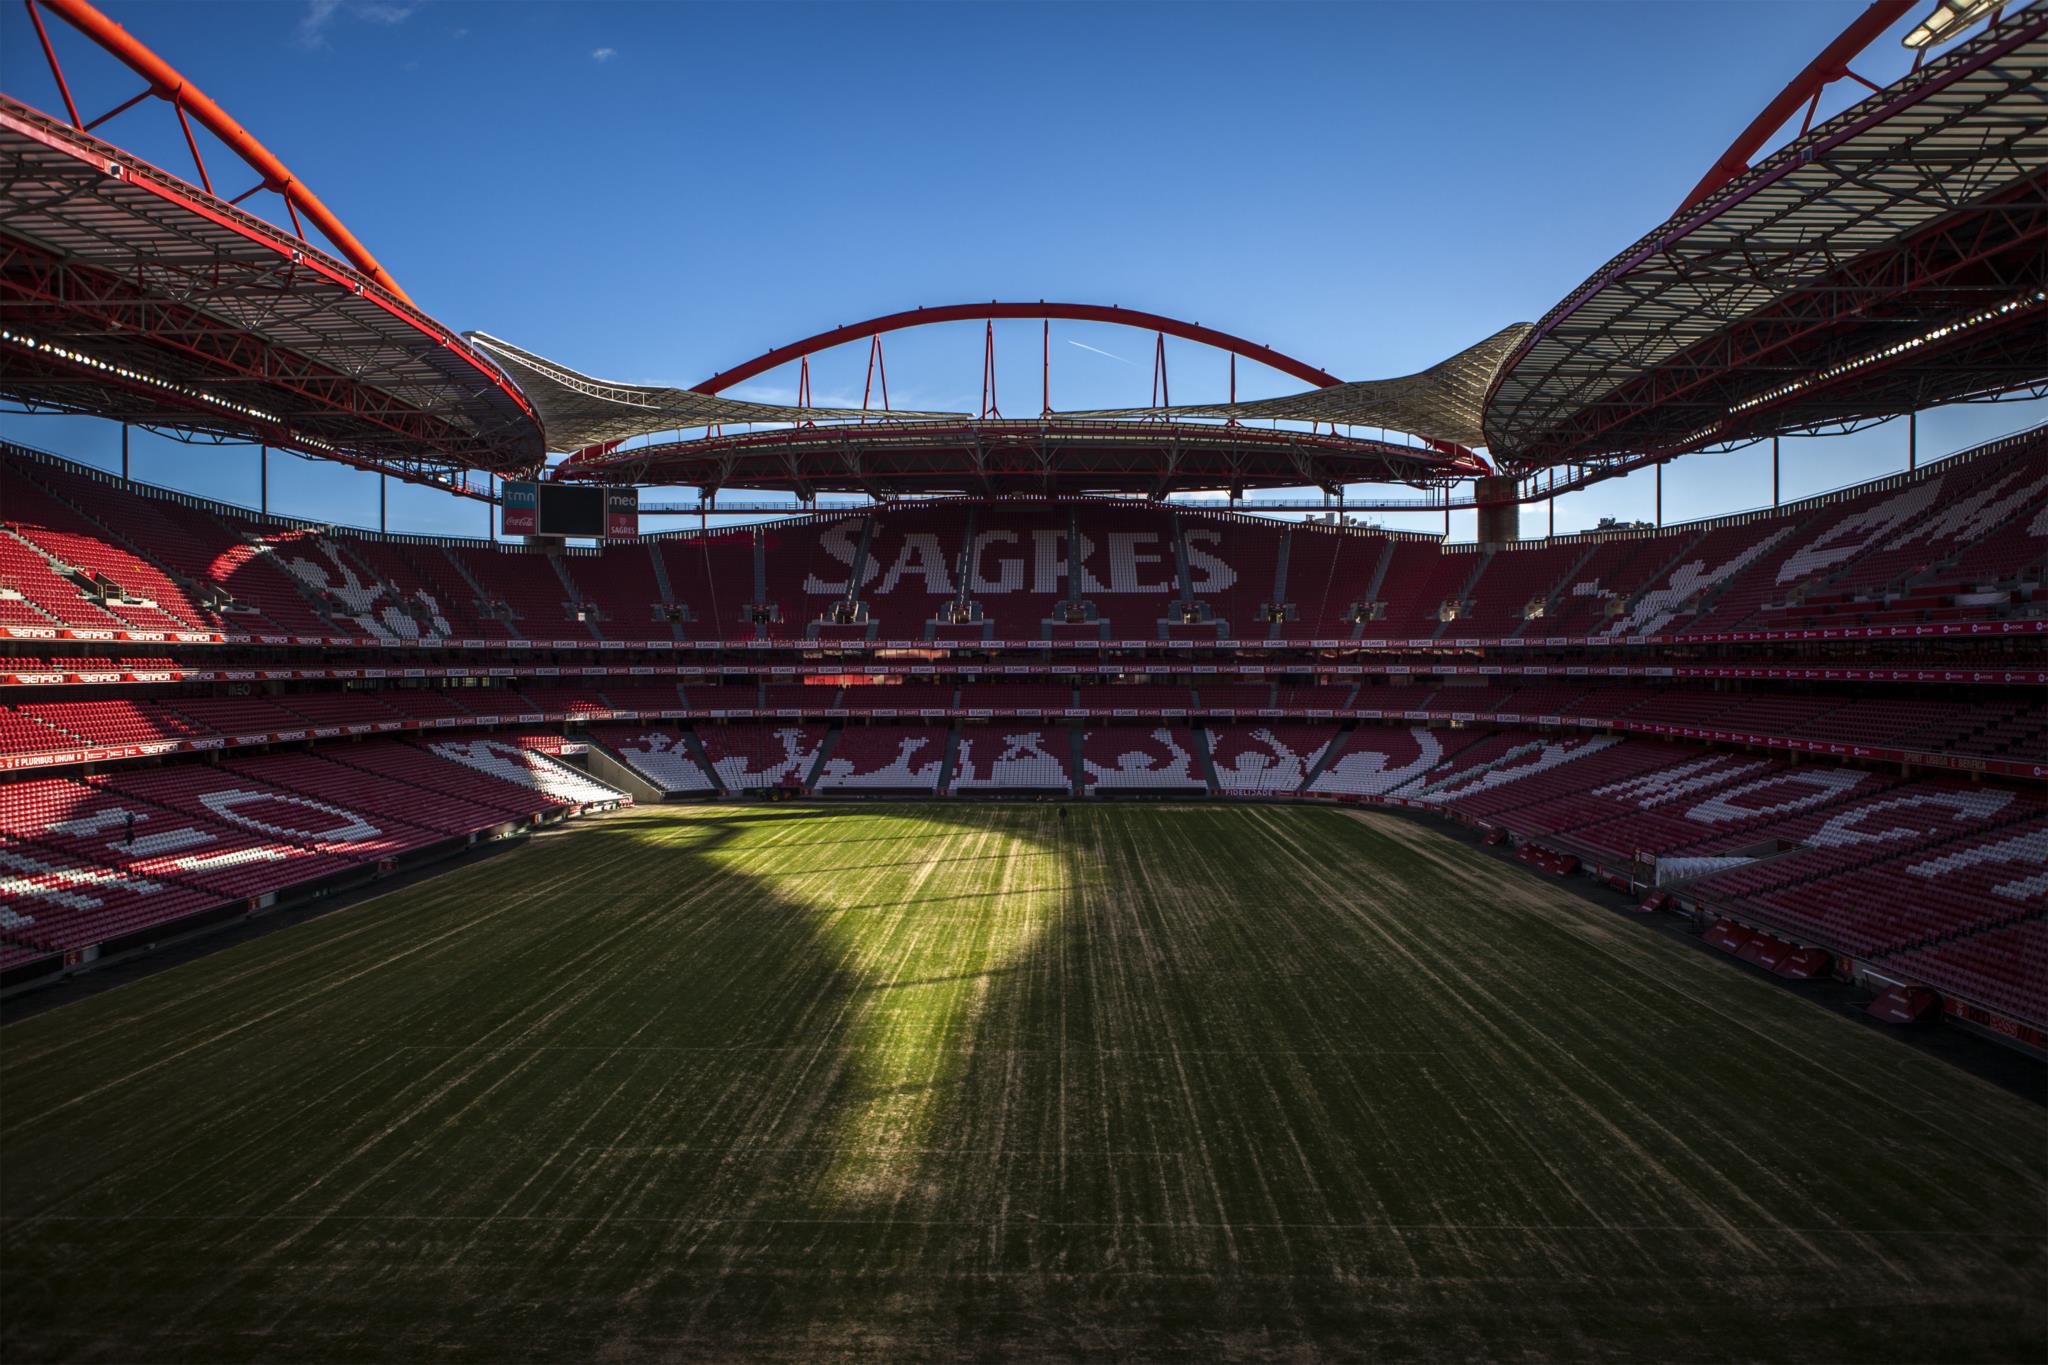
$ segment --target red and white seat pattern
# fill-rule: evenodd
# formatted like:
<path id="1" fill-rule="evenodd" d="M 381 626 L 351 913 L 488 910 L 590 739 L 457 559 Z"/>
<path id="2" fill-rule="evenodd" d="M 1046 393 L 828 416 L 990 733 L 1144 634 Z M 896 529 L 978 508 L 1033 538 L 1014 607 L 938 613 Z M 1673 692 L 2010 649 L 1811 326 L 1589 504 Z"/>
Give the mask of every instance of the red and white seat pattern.
<path id="1" fill-rule="evenodd" d="M 961 791 L 1014 789 L 1021 790 L 1071 789 L 1072 776 L 1067 756 L 1072 742 L 1068 730 L 1029 728 L 999 722 L 983 726 L 963 728 L 957 748 L 952 789 Z"/>
<path id="2" fill-rule="evenodd" d="M 714 784 L 692 753 L 687 739 L 676 730 L 641 726 L 610 726 L 593 730 L 593 735 L 634 770 L 663 791 L 671 793 L 708 792 L 715 789 Z"/>
<path id="3" fill-rule="evenodd" d="M 1196 754 L 1197 740 L 1186 727 L 1162 725 L 1154 728 L 1124 727 L 1089 730 L 1084 737 L 1082 756 L 1084 791 L 1121 790 L 1151 790 L 1208 791 Z"/>
<path id="4" fill-rule="evenodd" d="M 739 725 L 710 727 L 697 732 L 707 758 L 723 785 L 730 791 L 763 790 L 806 783 L 825 733 L 823 726 L 787 725 Z"/>
<path id="5" fill-rule="evenodd" d="M 849 790 L 936 790 L 943 765 L 948 733 L 944 727 L 873 725 L 844 729 L 822 767 L 815 787 L 820 791 Z"/>
<path id="6" fill-rule="evenodd" d="M 1289 725 L 1283 724 L 1211 726 L 1207 731 L 1214 773 L 1220 790 L 1232 794 L 1282 794 L 1299 792 L 1322 755 L 1337 736 L 1334 727 L 1325 723 L 1318 725 Z"/>
<path id="7" fill-rule="evenodd" d="M 1408 729 L 1363 724 L 1346 737 L 1338 755 L 1308 788 L 1312 793 L 1326 795 L 1384 796 L 1418 780 L 1478 736 L 1464 732 L 1434 731 L 1420 726 Z"/>
<path id="8" fill-rule="evenodd" d="M 625 794 L 547 755 L 511 742 L 488 738 L 457 738 L 432 741 L 425 746 L 433 755 L 467 767 L 507 783 L 529 788 L 562 805 L 591 805 L 627 801 Z"/>

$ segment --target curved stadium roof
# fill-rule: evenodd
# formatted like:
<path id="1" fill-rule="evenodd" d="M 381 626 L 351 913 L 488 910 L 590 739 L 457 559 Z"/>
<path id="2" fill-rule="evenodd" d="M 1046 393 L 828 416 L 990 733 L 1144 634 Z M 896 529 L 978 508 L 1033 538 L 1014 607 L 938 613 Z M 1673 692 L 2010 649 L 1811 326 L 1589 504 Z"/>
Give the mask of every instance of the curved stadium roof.
<path id="1" fill-rule="evenodd" d="M 1634 243 L 1551 311 L 1502 368 L 1484 414 L 1485 445 L 1508 468 L 1663 457 L 1722 443 L 1903 413 L 1932 404 L 2007 393 L 2048 383 L 2048 73 L 2048 5 L 2020 11 L 1805 135 Z"/>
<path id="2" fill-rule="evenodd" d="M 537 467 L 544 455 L 540 430 L 525 399 L 462 340 L 355 268 L 254 215 L 4 95 L 0 97 L 0 324 L 0 395 L 18 403 L 267 444 L 415 475 L 481 469 L 509 474 Z"/>

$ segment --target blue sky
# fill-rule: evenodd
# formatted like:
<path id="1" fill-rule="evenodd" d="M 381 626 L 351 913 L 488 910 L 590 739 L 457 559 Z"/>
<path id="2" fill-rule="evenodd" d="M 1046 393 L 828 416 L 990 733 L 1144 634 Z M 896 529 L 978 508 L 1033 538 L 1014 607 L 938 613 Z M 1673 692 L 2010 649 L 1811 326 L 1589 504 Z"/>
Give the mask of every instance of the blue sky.
<path id="1" fill-rule="evenodd" d="M 800 335 L 909 306 L 998 298 L 1114 303 L 1197 320 L 1268 344 L 1350 379 L 1421 369 L 1516 320 L 1531 320 L 1671 209 L 1747 120 L 1861 9 L 1860 0 L 1730 4 L 772 5 L 465 3 L 460 0 L 108 4 L 103 7 L 226 107 L 322 196 L 427 311 L 455 328 L 487 330 L 605 378 L 687 384 Z M 1054 406 L 1143 404 L 1150 392 L 1150 334 L 1072 325 L 1055 329 Z M 978 327 L 897 333 L 885 342 L 895 404 L 973 408 L 981 382 Z M 1681 460 L 1664 475 L 1667 518 L 1711 515 L 1769 501 L 1767 449 Z M 1786 442 L 1788 498 L 1903 467 L 1901 423 L 1857 435 Z M 135 437 L 136 476 L 245 504 L 256 500 L 256 454 Z M 274 455 L 272 510 L 374 525 L 375 477 Z M 0 6 L 0 87 L 48 110 L 60 106 L 21 6 Z M 1936 454 L 2043 419 L 2048 404 L 2010 404 L 1925 414 L 1921 451 Z M 115 461 L 119 435 L 104 423 L 0 414 L 12 438 L 104 464 Z M 482 507 L 392 483 L 391 529 L 480 534 Z M 88 115 L 131 94 L 134 82 L 59 25 L 54 38 Z M 1647 473 L 1560 500 L 1558 530 L 1651 513 Z M 1037 410 L 1037 325 L 999 328 L 999 391 L 1017 415 Z M 173 119 L 155 102 L 108 125 L 108 136 L 168 168 L 191 174 Z M 1175 400 L 1222 395 L 1223 356 L 1168 342 Z M 859 399 L 864 346 L 814 361 L 815 400 Z M 1890 37 L 1856 66 L 1881 82 L 1903 71 L 1907 57 Z M 1288 392 L 1293 381 L 1240 367 L 1240 393 Z M 765 376 L 743 394 L 787 402 L 794 371 Z M 1524 530 L 1540 535 L 1548 510 L 1528 508 Z"/>

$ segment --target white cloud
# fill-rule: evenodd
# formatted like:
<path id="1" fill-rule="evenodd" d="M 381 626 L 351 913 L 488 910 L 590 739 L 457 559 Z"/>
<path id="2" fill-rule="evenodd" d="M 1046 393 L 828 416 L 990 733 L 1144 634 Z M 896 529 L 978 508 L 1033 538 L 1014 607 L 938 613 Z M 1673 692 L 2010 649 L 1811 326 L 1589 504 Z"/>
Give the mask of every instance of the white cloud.
<path id="1" fill-rule="evenodd" d="M 391 26 L 406 22 L 417 7 L 415 0 L 406 0 L 402 3 L 391 0 L 309 0 L 297 28 L 296 39 L 299 46 L 310 49 L 326 46 L 328 30 L 339 17 L 375 25 Z"/>
<path id="2" fill-rule="evenodd" d="M 617 55 L 616 49 L 609 47 L 600 47 L 593 50 L 591 54 L 592 60 L 602 63 L 610 60 Z"/>

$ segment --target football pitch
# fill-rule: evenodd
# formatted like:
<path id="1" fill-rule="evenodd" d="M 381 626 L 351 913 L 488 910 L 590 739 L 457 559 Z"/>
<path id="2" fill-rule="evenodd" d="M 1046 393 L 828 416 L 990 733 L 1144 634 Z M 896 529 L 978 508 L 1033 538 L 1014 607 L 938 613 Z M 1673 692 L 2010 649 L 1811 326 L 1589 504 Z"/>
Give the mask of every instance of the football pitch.
<path id="1" fill-rule="evenodd" d="M 2048 1348 L 2048 1136 L 2040 1108 L 1411 821 L 1384 814 L 1287 807 L 1050 806 L 638 807 L 0 1029 L 0 1359 L 638 1361 L 764 1358 L 2038 1360 Z"/>

